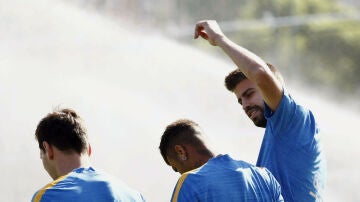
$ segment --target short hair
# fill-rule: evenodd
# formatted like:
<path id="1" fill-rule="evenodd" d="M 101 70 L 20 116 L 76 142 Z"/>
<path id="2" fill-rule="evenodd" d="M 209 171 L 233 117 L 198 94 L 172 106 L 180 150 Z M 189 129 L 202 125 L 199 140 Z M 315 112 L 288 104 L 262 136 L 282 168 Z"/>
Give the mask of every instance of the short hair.
<path id="1" fill-rule="evenodd" d="M 198 124 L 193 121 L 186 119 L 180 119 L 168 125 L 162 135 L 160 145 L 159 147 L 161 155 L 166 163 L 169 164 L 167 157 L 171 152 L 172 155 L 171 147 L 172 149 L 175 145 L 182 144 L 191 144 L 199 147 L 203 145 L 202 140 L 197 135 L 201 135 L 200 128 Z"/>
<path id="2" fill-rule="evenodd" d="M 71 151 L 73 150 L 80 154 L 87 150 L 87 134 L 86 129 L 80 117 L 74 110 L 70 109 L 61 109 L 50 113 L 41 120 L 38 124 L 35 132 L 35 136 L 38 142 L 40 150 L 46 151 L 43 145 L 43 141 L 47 141 L 49 144 L 53 145 L 58 149 L 62 151 Z"/>
<path id="3" fill-rule="evenodd" d="M 238 69 L 236 69 L 229 73 L 229 74 L 225 79 L 225 85 L 226 87 L 229 91 L 233 92 L 238 83 L 248 78 Z M 280 72 L 279 72 L 277 68 L 269 63 L 267 63 L 267 65 L 271 71 L 272 71 L 275 76 L 281 83 L 284 87 L 284 80 Z"/>

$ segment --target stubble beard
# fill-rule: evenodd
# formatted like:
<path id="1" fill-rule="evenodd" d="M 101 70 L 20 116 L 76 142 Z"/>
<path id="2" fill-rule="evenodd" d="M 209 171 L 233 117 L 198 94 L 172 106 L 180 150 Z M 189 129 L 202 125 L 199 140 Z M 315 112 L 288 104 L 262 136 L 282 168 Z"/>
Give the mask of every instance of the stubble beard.
<path id="1" fill-rule="evenodd" d="M 256 109 L 256 113 L 258 113 L 257 116 L 253 117 L 252 119 L 249 117 L 253 122 L 255 126 L 265 128 L 267 123 L 267 121 L 265 117 L 264 116 L 264 111 L 261 107 L 257 106 L 250 107 L 253 109 L 255 108 Z"/>
<path id="2" fill-rule="evenodd" d="M 267 123 L 267 121 L 265 117 L 263 116 L 265 115 L 260 115 L 262 116 L 256 117 L 253 121 L 253 122 L 255 126 L 265 128 Z"/>

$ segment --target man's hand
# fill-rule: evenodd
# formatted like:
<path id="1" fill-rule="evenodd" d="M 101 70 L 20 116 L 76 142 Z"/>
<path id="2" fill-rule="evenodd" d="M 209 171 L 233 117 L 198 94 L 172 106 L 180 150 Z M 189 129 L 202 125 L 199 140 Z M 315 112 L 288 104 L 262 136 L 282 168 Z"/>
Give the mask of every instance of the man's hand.
<path id="1" fill-rule="evenodd" d="M 200 21 L 196 23 L 194 38 L 196 39 L 200 36 L 206 40 L 208 40 L 209 43 L 214 46 L 217 46 L 219 41 L 224 39 L 225 37 L 218 24 L 215 20 L 207 20 L 203 21 Z"/>

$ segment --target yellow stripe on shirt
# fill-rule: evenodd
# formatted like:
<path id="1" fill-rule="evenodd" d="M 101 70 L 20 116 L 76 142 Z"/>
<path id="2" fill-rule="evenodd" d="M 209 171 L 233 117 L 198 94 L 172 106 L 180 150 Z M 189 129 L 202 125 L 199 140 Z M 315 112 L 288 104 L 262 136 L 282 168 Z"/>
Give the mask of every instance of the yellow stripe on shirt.
<path id="1" fill-rule="evenodd" d="M 178 195 L 182 185 L 185 180 L 186 176 L 187 177 L 189 173 L 188 171 L 187 173 L 183 174 L 178 181 L 177 185 L 176 186 L 174 194 L 172 200 L 172 202 L 176 202 L 178 198 Z"/>
<path id="2" fill-rule="evenodd" d="M 66 175 L 59 177 L 59 178 L 43 187 L 41 190 L 39 190 L 34 198 L 33 202 L 40 202 L 44 193 L 45 193 L 47 189 L 52 187 L 56 185 L 59 182 L 64 179 L 67 175 Z"/>

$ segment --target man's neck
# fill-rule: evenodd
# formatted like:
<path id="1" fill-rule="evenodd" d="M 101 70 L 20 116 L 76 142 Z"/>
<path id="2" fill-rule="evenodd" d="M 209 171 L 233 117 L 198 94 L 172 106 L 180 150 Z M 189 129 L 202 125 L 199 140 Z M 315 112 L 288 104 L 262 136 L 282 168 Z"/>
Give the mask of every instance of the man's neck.
<path id="1" fill-rule="evenodd" d="M 82 155 L 76 154 L 73 154 L 69 155 L 65 155 L 59 156 L 56 162 L 57 174 L 57 178 L 61 176 L 65 175 L 69 173 L 75 169 L 83 167 L 88 167 L 90 166 L 89 157 L 85 154 L 80 154 Z"/>

